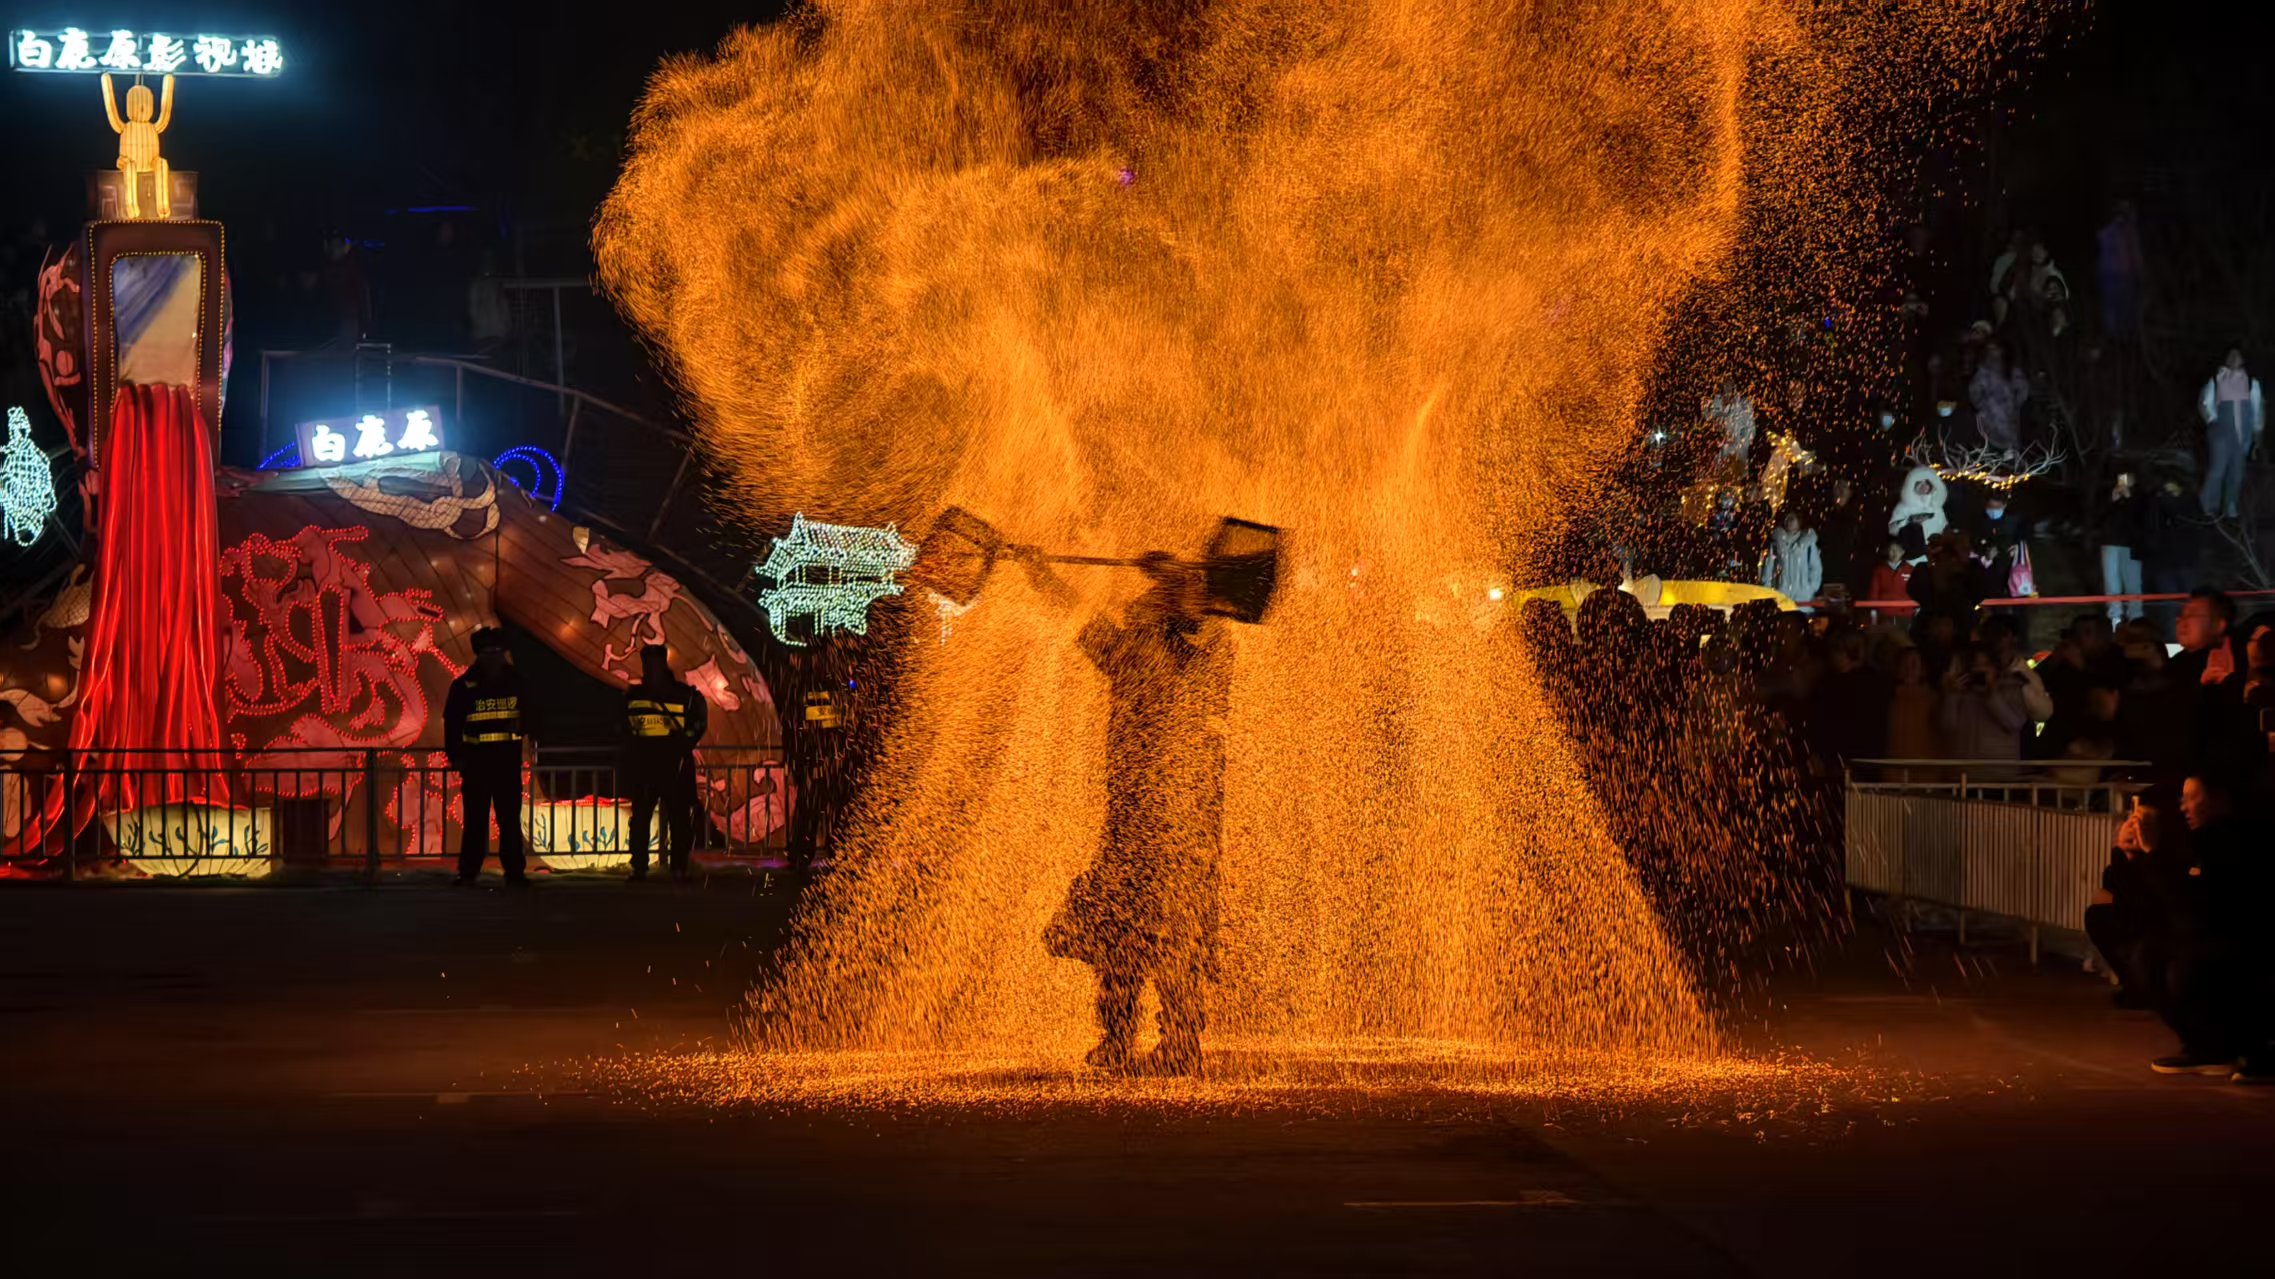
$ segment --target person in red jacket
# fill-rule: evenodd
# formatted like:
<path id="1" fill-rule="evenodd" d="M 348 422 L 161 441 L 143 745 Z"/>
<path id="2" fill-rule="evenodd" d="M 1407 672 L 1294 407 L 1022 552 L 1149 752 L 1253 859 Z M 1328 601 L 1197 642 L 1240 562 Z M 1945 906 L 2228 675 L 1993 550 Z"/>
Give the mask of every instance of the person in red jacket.
<path id="1" fill-rule="evenodd" d="M 1903 617 L 1915 611 L 1916 605 L 1910 602 L 1908 586 L 1913 567 L 1906 562 L 1905 548 L 1900 541 L 1890 540 L 1885 546 L 1883 560 L 1875 565 L 1869 582 L 1866 599 L 1873 601 L 1906 601 L 1900 605 L 1885 607 L 1875 610 L 1876 617 Z"/>

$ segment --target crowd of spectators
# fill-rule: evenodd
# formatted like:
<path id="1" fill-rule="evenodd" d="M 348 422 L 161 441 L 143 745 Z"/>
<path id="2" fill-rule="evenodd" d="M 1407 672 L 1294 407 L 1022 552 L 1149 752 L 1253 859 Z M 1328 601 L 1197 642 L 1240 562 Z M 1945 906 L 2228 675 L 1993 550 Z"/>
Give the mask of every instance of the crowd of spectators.
<path id="1" fill-rule="evenodd" d="M 1599 588 L 1583 598 L 1574 628 L 1545 600 L 1527 602 L 1519 630 L 1647 885 L 1673 906 L 1707 874 L 1803 886 L 1839 879 L 1807 850 L 1837 848 L 1838 801 L 1847 777 L 1963 784 L 1969 797 L 2062 804 L 2123 819 L 2101 901 L 2084 922 L 2128 1003 L 2157 1009 L 2181 1038 L 2180 1052 L 2156 1061 L 2158 1071 L 2234 1074 L 2241 1082 L 2275 1082 L 2268 1046 L 2271 966 L 2263 955 L 2275 893 L 2275 860 L 2263 855 L 2275 799 L 2275 612 L 2242 620 L 2224 592 L 2198 588 L 2178 610 L 2171 645 L 2151 618 L 2110 619 L 2098 608 L 2072 616 L 2049 651 L 2032 652 L 2014 622 L 1966 589 L 1919 583 L 1967 575 L 1961 544 L 1942 534 L 1910 589 L 1919 606 L 1900 616 L 1834 608 L 1811 615 L 1759 601 L 1722 613 L 1682 604 L 1655 622 L 1629 592 Z M 1727 800 L 1692 823 L 1719 831 L 1717 859 L 1686 860 L 1685 811 L 1718 790 Z"/>
<path id="2" fill-rule="evenodd" d="M 2142 778 L 2176 787 L 2185 776 L 2215 766 L 2236 772 L 2231 782 L 2260 790 L 2267 745 L 2257 729 L 2257 708 L 2275 704 L 2275 612 L 2238 625 L 2234 603 L 2222 592 L 2199 588 L 2180 609 L 2170 646 L 2149 619 L 2130 619 L 2113 628 L 2099 610 L 2075 615 L 2049 650 L 2032 652 L 2014 618 L 1984 608 L 1961 544 L 1943 535 L 1909 587 L 1917 606 L 1905 614 L 1876 616 L 1864 611 L 1781 612 L 1768 602 L 1734 609 L 1727 623 L 1711 612 L 1679 605 L 1665 622 L 1635 622 L 1643 647 L 1674 645 L 1673 683 L 1687 685 L 1688 667 L 1746 673 L 1741 696 L 1783 721 L 1783 731 L 1807 745 L 1813 772 L 1838 778 L 1854 760 L 1973 761 L 1972 778 L 1989 781 L 2033 775 L 2091 780 L 2105 761 L 2131 762 Z"/>

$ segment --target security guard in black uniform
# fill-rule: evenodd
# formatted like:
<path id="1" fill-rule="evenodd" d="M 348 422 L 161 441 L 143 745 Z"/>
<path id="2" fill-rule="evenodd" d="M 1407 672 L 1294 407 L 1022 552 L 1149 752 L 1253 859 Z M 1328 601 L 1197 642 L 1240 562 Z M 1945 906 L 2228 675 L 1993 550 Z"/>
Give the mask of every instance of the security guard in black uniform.
<path id="1" fill-rule="evenodd" d="M 674 879 L 687 879 L 696 829 L 697 791 L 694 750 L 707 730 L 707 704 L 702 695 L 674 677 L 664 645 L 647 645 L 642 648 L 643 679 L 625 692 L 621 773 L 632 807 L 630 839 L 633 881 L 643 880 L 647 873 L 651 820 L 660 802 L 663 810 L 661 825 L 668 842 L 668 867 Z"/>
<path id="2" fill-rule="evenodd" d="M 451 685 L 445 709 L 445 752 L 462 783 L 462 842 L 457 883 L 468 886 L 478 881 L 488 850 L 488 819 L 494 811 L 500 831 L 498 858 L 508 886 L 526 884 L 520 814 L 525 730 L 518 673 L 508 660 L 505 633 L 495 628 L 481 628 L 472 635 L 475 664 Z"/>
<path id="3" fill-rule="evenodd" d="M 788 762 L 793 791 L 787 850 L 792 871 L 801 883 L 810 880 L 817 855 L 833 846 L 841 809 L 850 797 L 851 764 L 849 744 L 851 729 L 853 681 L 845 676 L 846 662 L 833 645 L 797 651 L 792 658 L 799 699 L 799 713 L 787 725 Z"/>

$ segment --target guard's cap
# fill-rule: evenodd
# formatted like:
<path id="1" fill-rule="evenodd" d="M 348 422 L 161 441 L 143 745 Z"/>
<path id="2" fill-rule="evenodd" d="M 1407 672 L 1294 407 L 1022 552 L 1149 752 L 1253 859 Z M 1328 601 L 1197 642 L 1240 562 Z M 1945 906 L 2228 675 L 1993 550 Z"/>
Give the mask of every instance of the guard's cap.
<path id="1" fill-rule="evenodd" d="M 502 629 L 494 627 L 483 627 L 475 630 L 471 638 L 471 646 L 476 653 L 495 651 L 504 652 L 508 647 L 506 637 Z"/>

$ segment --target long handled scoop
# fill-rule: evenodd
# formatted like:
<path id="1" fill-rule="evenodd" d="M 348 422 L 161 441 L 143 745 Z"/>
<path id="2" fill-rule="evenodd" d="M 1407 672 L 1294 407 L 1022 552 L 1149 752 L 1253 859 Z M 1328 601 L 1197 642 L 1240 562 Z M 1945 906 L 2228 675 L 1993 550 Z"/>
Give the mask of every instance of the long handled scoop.
<path id="1" fill-rule="evenodd" d="M 1204 584 L 1203 612 L 1251 623 L 1260 622 L 1276 593 L 1279 528 L 1227 517 L 1221 521 L 1206 556 L 1196 564 Z M 1005 551 L 1040 551 L 1007 542 L 993 526 L 960 507 L 945 510 L 922 542 L 910 579 L 959 605 L 968 605 L 977 595 Z M 1052 563 L 1110 567 L 1138 567 L 1148 561 L 1134 557 L 1040 553 L 1040 558 Z"/>

